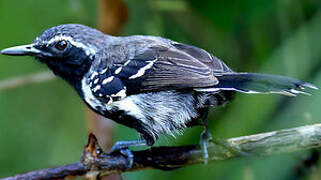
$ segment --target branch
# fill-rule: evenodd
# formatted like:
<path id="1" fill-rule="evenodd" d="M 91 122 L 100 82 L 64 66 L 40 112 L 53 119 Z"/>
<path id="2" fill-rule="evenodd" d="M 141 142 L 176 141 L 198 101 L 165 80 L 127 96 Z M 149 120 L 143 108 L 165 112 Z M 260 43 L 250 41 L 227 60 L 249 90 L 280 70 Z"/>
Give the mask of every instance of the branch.
<path id="1" fill-rule="evenodd" d="M 53 168 L 44 169 L 10 177 L 4 178 L 5 180 L 26 179 L 54 179 L 78 176 L 85 176 L 93 179 L 115 173 L 134 171 L 151 168 L 165 170 L 170 170 L 190 165 L 202 163 L 204 162 L 201 149 L 197 146 L 163 147 L 153 147 L 147 150 L 137 151 L 133 151 L 134 155 L 134 164 L 132 168 L 126 170 L 126 158 L 117 152 L 110 154 L 102 152 L 94 135 L 90 134 L 88 143 L 84 149 L 81 162 Z M 248 153 L 251 156 L 260 156 L 299 151 L 321 147 L 321 124 L 305 126 L 289 129 L 233 138 L 222 140 L 226 145 L 231 147 L 233 150 L 225 148 L 222 146 L 213 144 L 209 147 L 210 157 L 210 161 L 214 161 L 225 160 L 238 157 L 240 152 Z"/>
<path id="2" fill-rule="evenodd" d="M 47 71 L 43 72 L 40 72 L 28 75 L 26 75 L 15 77 L 0 81 L 0 91 L 3 90 L 7 90 L 13 88 L 19 87 L 25 85 L 35 83 L 39 83 L 52 80 L 56 78 L 55 77 L 51 72 Z"/>

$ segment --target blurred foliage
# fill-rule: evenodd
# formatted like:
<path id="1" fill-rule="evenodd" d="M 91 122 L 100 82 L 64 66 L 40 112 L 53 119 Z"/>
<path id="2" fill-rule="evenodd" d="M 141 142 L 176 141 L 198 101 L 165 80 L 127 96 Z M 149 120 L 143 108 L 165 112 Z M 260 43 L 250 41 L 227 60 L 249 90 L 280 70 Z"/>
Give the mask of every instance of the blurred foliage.
<path id="1" fill-rule="evenodd" d="M 241 0 L 237 1 L 209 0 L 125 0 L 128 6 L 130 19 L 123 31 L 122 35 L 144 34 L 162 36 L 203 48 L 219 57 L 235 70 L 281 74 L 312 82 L 321 88 L 321 0 L 315 0 Z M 51 82 L 30 85 L 15 89 L 0 92 L 0 177 L 11 175 L 35 169 L 65 164 L 79 160 L 83 146 L 86 142 L 88 130 L 83 104 L 74 91 L 64 81 L 56 80 Z M 222 138 L 245 135 L 320 122 L 321 93 L 317 91 L 311 96 L 300 96 L 296 98 L 282 97 L 278 95 L 251 95 L 237 94 L 232 102 L 224 107 L 212 108 L 209 121 L 212 133 L 218 138 Z M 1 35 L 0 48 L 27 43 L 31 41 L 44 30 L 52 26 L 64 23 L 80 23 L 92 26 L 96 26 L 97 6 L 96 1 L 84 0 L 27 0 L 23 1 L 13 0 L 8 1 L 0 0 L 0 37 Z M 318 160 L 312 169 L 303 163 L 305 158 L 309 157 L 310 151 L 269 157 L 251 157 L 203 165 L 197 165 L 169 172 L 149 170 L 124 174 L 126 179 L 215 179 L 320 179 L 321 168 Z M 0 56 L 0 80 L 46 69 L 46 68 L 30 58 Z M 201 127 L 186 129 L 184 135 L 176 138 L 161 138 L 157 145 L 198 144 Z M 117 126 L 116 139 L 134 139 L 138 137 L 136 132 L 122 126 Z"/>

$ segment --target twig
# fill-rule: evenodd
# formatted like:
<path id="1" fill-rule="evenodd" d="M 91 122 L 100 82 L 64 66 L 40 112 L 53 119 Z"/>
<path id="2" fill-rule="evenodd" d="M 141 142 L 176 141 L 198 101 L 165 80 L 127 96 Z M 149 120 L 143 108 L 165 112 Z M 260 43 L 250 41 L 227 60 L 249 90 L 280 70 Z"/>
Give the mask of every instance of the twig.
<path id="1" fill-rule="evenodd" d="M 3 90 L 7 90 L 13 88 L 19 87 L 25 85 L 35 83 L 39 83 L 52 80 L 56 78 L 55 77 L 51 72 L 47 71 L 43 72 L 40 72 L 28 75 L 25 75 L 7 79 L 5 80 L 0 80 L 0 91 Z"/>
<path id="2" fill-rule="evenodd" d="M 150 168 L 165 170 L 169 170 L 203 162 L 203 157 L 202 152 L 198 146 L 162 147 L 154 147 L 150 149 L 141 151 L 133 151 L 134 155 L 134 164 L 132 168 L 126 169 L 127 159 L 118 152 L 110 154 L 103 153 L 100 148 L 94 135 L 91 134 L 87 145 L 84 150 L 81 162 L 76 163 L 54 168 L 45 169 L 5 178 L 2 180 L 29 179 L 54 179 L 78 176 L 85 176 L 93 179 L 111 174 Z M 321 124 L 316 124 L 307 126 L 264 133 L 253 135 L 227 139 L 226 141 L 221 140 L 226 146 L 212 144 L 209 148 L 210 156 L 210 161 L 225 160 L 238 157 L 241 151 L 252 156 L 259 156 L 300 151 L 308 149 L 317 148 L 321 146 Z"/>

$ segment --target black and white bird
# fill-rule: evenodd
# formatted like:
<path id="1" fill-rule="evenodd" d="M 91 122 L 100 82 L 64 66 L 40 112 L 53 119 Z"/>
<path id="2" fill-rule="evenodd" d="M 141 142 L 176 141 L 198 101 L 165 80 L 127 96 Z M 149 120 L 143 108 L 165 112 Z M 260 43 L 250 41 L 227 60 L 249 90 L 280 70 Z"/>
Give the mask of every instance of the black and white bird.
<path id="1" fill-rule="evenodd" d="M 204 125 L 205 129 L 201 136 L 201 143 L 204 153 L 204 159 L 208 158 L 207 144 L 211 137 L 206 120 L 209 107 L 221 105 L 228 101 L 232 93 L 236 92 L 249 93 L 275 93 L 293 96 L 301 93 L 307 94 L 302 90 L 306 87 L 316 89 L 314 85 L 298 80 L 282 76 L 251 73 L 239 73 L 232 70 L 219 59 L 206 51 L 197 47 L 173 41 L 165 38 L 152 36 L 142 36 L 138 35 L 125 37 L 117 37 L 104 34 L 97 30 L 83 25 L 75 24 L 66 24 L 53 27 L 45 31 L 30 44 L 8 48 L 0 51 L 1 54 L 10 55 L 28 55 L 33 56 L 48 66 L 52 71 L 70 84 L 89 107 L 99 114 L 138 131 L 142 138 L 136 141 L 120 141 L 115 144 L 112 151 L 120 150 L 130 158 L 130 166 L 132 162 L 132 157 L 128 147 L 142 145 L 152 146 L 161 134 L 167 134 L 172 135 L 191 125 Z"/>

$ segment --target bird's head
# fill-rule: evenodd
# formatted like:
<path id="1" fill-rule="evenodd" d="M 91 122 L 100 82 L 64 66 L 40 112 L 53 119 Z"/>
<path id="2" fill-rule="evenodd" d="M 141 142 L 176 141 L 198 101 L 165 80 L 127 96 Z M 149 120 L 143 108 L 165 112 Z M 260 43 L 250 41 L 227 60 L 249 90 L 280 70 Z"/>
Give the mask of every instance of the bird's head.
<path id="1" fill-rule="evenodd" d="M 96 53 L 103 45 L 109 37 L 99 31 L 84 25 L 74 24 L 66 24 L 62 25 L 56 26 L 46 30 L 30 44 L 26 45 L 12 47 L 1 50 L 0 54 L 20 56 L 34 56 L 42 62 L 48 65 L 49 68 L 56 74 L 69 81 L 75 81 L 75 78 L 80 78 L 87 72 Z"/>

